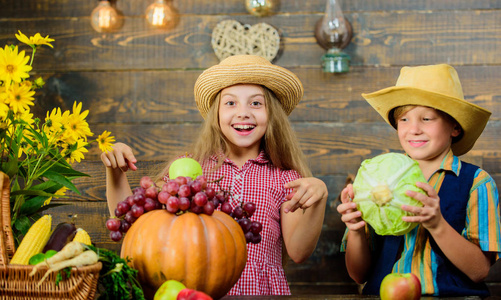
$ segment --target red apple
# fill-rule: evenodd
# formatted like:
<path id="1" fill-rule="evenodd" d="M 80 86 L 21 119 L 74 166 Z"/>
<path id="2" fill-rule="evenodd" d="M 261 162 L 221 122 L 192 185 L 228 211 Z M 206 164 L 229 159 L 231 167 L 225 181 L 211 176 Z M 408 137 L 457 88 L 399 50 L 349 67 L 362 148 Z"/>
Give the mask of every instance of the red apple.
<path id="1" fill-rule="evenodd" d="M 185 288 L 179 292 L 177 296 L 177 300 L 214 300 L 210 296 L 200 291 L 192 290 L 194 289 Z"/>
<path id="2" fill-rule="evenodd" d="M 419 278 L 415 275 L 411 273 L 391 273 L 385 276 L 380 286 L 380 294 L 381 300 L 416 300 L 420 299 L 421 295 L 421 284 Z"/>

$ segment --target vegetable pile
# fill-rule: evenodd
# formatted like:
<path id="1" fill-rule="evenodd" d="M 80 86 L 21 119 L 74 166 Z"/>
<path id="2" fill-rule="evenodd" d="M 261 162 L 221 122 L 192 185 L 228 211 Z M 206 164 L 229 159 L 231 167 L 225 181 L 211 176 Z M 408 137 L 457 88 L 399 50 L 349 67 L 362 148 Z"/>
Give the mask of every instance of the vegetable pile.
<path id="1" fill-rule="evenodd" d="M 375 231 L 378 235 L 401 235 L 407 233 L 413 229 L 417 224 L 403 221 L 401 217 L 413 215 L 401 209 L 401 205 L 422 206 L 421 202 L 405 195 L 406 190 L 411 190 L 425 194 L 424 191 L 416 186 L 416 182 L 427 182 L 423 175 L 418 163 L 406 155 L 395 153 L 386 153 L 367 160 L 363 161 L 359 169 L 353 184 L 354 196 L 353 202 L 357 203 L 357 209 L 362 212 L 362 217 Z"/>

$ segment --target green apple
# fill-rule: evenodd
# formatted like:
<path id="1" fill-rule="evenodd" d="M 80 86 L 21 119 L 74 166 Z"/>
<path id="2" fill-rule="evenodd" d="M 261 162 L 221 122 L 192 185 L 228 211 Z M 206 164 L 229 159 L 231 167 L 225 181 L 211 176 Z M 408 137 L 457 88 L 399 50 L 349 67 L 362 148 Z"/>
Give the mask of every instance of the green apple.
<path id="1" fill-rule="evenodd" d="M 174 161 L 169 168 L 169 178 L 174 179 L 180 176 L 186 177 L 190 177 L 195 180 L 197 176 L 202 175 L 203 173 L 201 165 L 194 159 L 186 157 L 180 158 Z"/>
<path id="2" fill-rule="evenodd" d="M 178 295 L 180 291 L 186 288 L 186 286 L 182 283 L 178 281 L 174 280 L 166 280 L 160 287 L 157 291 L 154 296 L 154 300 L 176 300 Z"/>

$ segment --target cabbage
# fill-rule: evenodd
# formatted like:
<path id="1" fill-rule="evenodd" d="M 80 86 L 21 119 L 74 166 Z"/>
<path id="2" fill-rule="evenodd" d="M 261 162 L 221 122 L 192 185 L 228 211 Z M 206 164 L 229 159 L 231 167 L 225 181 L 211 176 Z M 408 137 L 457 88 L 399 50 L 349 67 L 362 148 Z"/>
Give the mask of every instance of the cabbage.
<path id="1" fill-rule="evenodd" d="M 353 202 L 357 203 L 357 209 L 362 212 L 362 217 L 375 231 L 378 235 L 400 235 L 410 232 L 418 223 L 410 223 L 402 220 L 402 216 L 411 216 L 414 214 L 404 211 L 399 207 L 403 204 L 414 206 L 422 206 L 421 202 L 405 195 L 406 190 L 411 190 L 422 193 L 426 195 L 424 191 L 416 186 L 416 182 L 427 182 L 423 175 L 418 163 L 406 155 L 395 153 L 386 153 L 363 161 L 353 182 L 354 196 Z"/>

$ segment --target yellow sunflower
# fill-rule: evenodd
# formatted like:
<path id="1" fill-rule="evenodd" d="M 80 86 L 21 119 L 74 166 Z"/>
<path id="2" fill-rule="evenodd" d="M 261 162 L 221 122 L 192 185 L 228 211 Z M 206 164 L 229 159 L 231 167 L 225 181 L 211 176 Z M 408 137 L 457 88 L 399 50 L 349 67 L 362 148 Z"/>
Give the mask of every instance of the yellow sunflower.
<path id="1" fill-rule="evenodd" d="M 18 31 L 19 34 L 15 34 L 16 38 L 21 42 L 33 47 L 41 45 L 45 45 L 49 46 L 52 48 L 54 47 L 49 43 L 54 41 L 54 39 L 49 38 L 48 34 L 45 38 L 40 35 L 40 33 L 36 33 L 35 36 L 28 37 L 25 35 L 19 30 Z"/>
<path id="2" fill-rule="evenodd" d="M 62 117 L 61 110 L 60 108 L 55 108 L 49 113 L 48 111 L 47 113 L 43 127 L 43 130 L 47 136 L 48 136 L 50 141 L 52 141 L 60 136 L 61 132 L 63 128 L 63 121 Z"/>
<path id="3" fill-rule="evenodd" d="M 12 81 L 19 83 L 24 79 L 29 77 L 28 72 L 33 68 L 27 64 L 30 56 L 25 56 L 25 52 L 24 50 L 18 53 L 18 48 L 16 45 L 13 50 L 12 48 L 6 45 L 4 49 L 0 48 L 0 80 L 4 81 L 5 86 L 8 88 L 11 84 Z"/>
<path id="4" fill-rule="evenodd" d="M 29 110 L 29 106 L 33 106 L 34 96 L 35 92 L 31 90 L 29 85 L 16 83 L 11 86 L 11 88 L 6 91 L 7 95 L 5 102 L 10 106 L 14 113 L 23 112 Z"/>
<path id="5" fill-rule="evenodd" d="M 112 149 L 113 143 L 115 140 L 116 139 L 112 136 L 110 136 L 111 132 L 105 130 L 102 134 L 98 136 L 97 140 L 99 148 L 102 152 L 107 152 Z"/>
<path id="6" fill-rule="evenodd" d="M 54 195 L 57 197 L 64 196 L 66 192 L 69 189 L 65 187 L 62 187 L 62 188 L 55 192 Z M 50 198 L 46 199 L 43 205 L 44 206 L 49 205 L 53 197 L 48 197 Z"/>
<path id="7" fill-rule="evenodd" d="M 87 137 L 93 135 L 90 129 L 88 124 L 85 119 L 89 113 L 88 109 L 82 112 L 81 113 L 82 103 L 74 102 L 73 109 L 72 113 L 68 115 L 66 114 L 63 115 L 64 119 L 64 124 L 66 129 L 65 134 L 69 140 L 76 140 L 81 138 L 87 141 Z"/>
<path id="8" fill-rule="evenodd" d="M 74 163 L 75 161 L 80 162 L 83 158 L 84 160 L 84 154 L 82 153 L 88 152 L 88 149 L 84 148 L 89 144 L 87 142 L 82 139 L 79 139 L 73 146 L 69 146 L 71 147 L 66 149 L 65 153 L 66 159 L 69 163 Z"/>

